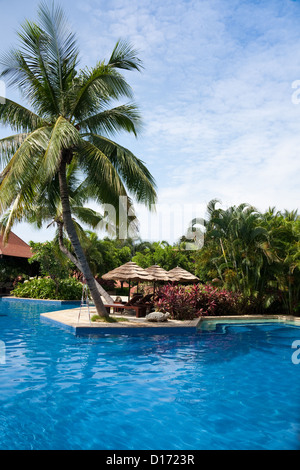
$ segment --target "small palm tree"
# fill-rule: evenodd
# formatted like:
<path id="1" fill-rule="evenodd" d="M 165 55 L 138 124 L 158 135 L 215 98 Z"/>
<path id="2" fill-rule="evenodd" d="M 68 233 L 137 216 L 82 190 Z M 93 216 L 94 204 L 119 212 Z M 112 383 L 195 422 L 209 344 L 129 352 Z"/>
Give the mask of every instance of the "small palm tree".
<path id="1" fill-rule="evenodd" d="M 132 103 L 111 107 L 114 102 L 122 97 L 132 99 L 132 91 L 124 77 L 118 70 L 141 70 L 141 63 L 132 47 L 126 42 L 118 41 L 108 61 L 99 62 L 95 67 L 78 70 L 78 49 L 75 35 L 69 31 L 62 9 L 53 5 L 50 9 L 45 3 L 38 8 L 39 24 L 27 20 L 19 31 L 20 48 L 13 50 L 1 58 L 2 72 L 0 76 L 7 81 L 8 86 L 18 86 L 29 104 L 30 109 L 8 99 L 0 107 L 0 123 L 9 126 L 18 133 L 0 141 L 0 162 L 3 168 L 0 178 L 0 214 L 10 210 L 19 215 L 31 207 L 34 200 L 57 177 L 63 225 L 71 242 L 77 262 L 86 280 L 99 315 L 108 316 L 85 256 L 73 220 L 67 176 L 69 166 L 75 161 L 88 184 L 89 195 L 99 202 L 117 206 L 119 197 L 131 193 L 137 201 L 151 207 L 156 198 L 154 180 L 144 163 L 109 137 L 115 133 L 124 130 L 137 135 L 140 124 L 140 117 L 136 106 Z"/>

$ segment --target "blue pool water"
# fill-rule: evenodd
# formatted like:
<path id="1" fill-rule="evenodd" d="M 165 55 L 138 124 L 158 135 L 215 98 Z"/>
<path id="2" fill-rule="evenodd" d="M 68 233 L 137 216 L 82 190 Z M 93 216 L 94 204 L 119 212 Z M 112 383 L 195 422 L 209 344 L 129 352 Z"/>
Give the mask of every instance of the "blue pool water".
<path id="1" fill-rule="evenodd" d="M 194 335 L 119 335 L 104 335 L 100 337 L 78 337 L 40 320 L 39 313 L 67 307 L 34 302 L 9 302 L 2 299 L 0 303 L 0 339 L 5 345 L 5 363 L 0 363 L 0 449 L 92 449 L 133 450 L 258 449 L 300 449 L 300 366 L 292 363 L 292 342 L 300 339 L 300 328 L 281 323 L 218 326 L 215 331 L 198 333 Z"/>

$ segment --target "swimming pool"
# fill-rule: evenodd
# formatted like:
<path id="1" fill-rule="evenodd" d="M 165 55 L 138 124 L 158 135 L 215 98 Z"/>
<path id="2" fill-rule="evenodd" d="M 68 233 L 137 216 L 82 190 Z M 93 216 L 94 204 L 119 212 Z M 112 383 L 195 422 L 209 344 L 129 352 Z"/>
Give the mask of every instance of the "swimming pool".
<path id="1" fill-rule="evenodd" d="M 292 362 L 292 342 L 300 339 L 300 328 L 282 323 L 217 325 L 215 330 L 191 335 L 105 335 L 98 337 L 80 337 L 40 321 L 39 313 L 67 307 L 43 302 L 7 302 L 2 299 L 0 303 L 0 340 L 5 346 L 5 363 L 0 363 L 0 449 L 96 449 L 117 450 L 264 449 L 300 449 L 300 366 Z"/>

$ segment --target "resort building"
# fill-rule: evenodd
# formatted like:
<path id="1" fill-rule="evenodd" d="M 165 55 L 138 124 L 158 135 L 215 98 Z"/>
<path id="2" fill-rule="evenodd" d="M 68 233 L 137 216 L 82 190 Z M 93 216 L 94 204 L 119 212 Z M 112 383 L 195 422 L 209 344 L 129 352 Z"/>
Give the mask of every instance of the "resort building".
<path id="1" fill-rule="evenodd" d="M 12 232 L 11 232 L 6 243 L 4 242 L 2 234 L 0 237 L 0 296 L 9 294 L 13 286 L 13 282 L 16 273 L 21 275 L 25 273 L 32 274 L 35 269 L 34 265 L 29 265 L 28 260 L 32 255 L 30 246 Z"/>

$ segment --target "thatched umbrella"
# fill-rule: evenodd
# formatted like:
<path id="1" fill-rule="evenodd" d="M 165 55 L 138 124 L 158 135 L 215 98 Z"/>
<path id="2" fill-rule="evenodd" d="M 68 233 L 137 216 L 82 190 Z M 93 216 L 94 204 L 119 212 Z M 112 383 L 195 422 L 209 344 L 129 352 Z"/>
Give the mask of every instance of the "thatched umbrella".
<path id="1" fill-rule="evenodd" d="M 154 281 L 154 277 L 145 270 L 133 262 L 128 262 L 123 265 L 103 275 L 102 278 L 107 280 L 111 280 L 128 281 L 129 287 L 129 292 L 128 301 L 130 298 L 130 285 L 131 281 Z"/>
<path id="2" fill-rule="evenodd" d="M 155 282 L 158 281 L 169 281 L 171 280 L 169 275 L 167 271 L 162 268 L 158 265 L 153 265 L 145 269 L 146 271 L 154 277 L 153 289 L 153 293 L 155 293 Z"/>
<path id="3" fill-rule="evenodd" d="M 195 282 L 200 281 L 198 277 L 180 267 L 176 267 L 168 271 L 169 279 L 172 282 Z"/>
<path id="4" fill-rule="evenodd" d="M 169 275 L 169 273 L 158 265 L 153 265 L 145 269 L 149 274 L 153 276 L 155 281 L 168 281 L 170 280 Z"/>

